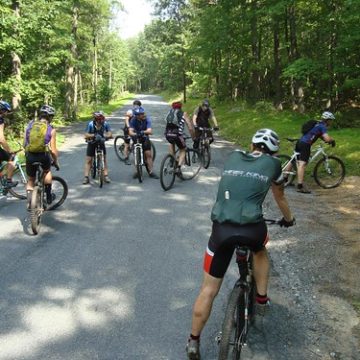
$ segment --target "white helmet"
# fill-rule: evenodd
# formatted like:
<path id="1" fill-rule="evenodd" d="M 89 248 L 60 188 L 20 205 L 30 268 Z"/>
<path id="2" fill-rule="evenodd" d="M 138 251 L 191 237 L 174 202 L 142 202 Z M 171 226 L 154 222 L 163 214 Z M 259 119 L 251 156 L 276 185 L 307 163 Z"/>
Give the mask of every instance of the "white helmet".
<path id="1" fill-rule="evenodd" d="M 275 132 L 270 129 L 259 129 L 255 134 L 252 139 L 252 143 L 255 144 L 269 153 L 274 153 L 278 151 L 280 141 L 278 136 Z"/>
<path id="2" fill-rule="evenodd" d="M 326 112 L 323 112 L 321 118 L 324 120 L 335 120 L 335 116 L 333 115 L 334 114 L 328 111 L 324 111 Z"/>
<path id="3" fill-rule="evenodd" d="M 133 112 L 130 108 L 128 111 L 127 109 L 126 116 L 132 117 L 133 116 Z"/>

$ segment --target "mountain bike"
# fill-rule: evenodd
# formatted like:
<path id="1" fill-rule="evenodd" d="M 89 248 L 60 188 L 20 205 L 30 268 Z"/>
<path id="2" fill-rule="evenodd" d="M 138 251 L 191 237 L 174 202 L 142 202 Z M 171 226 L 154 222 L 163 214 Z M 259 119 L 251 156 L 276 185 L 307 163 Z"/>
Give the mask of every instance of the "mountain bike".
<path id="1" fill-rule="evenodd" d="M 100 140 L 94 140 L 89 143 L 95 144 L 95 156 L 94 156 L 92 165 L 91 170 L 91 175 L 94 180 L 97 176 L 98 183 L 100 188 L 102 188 L 105 180 L 105 162 L 103 146 L 104 144 L 109 138 L 103 138 Z"/>
<path id="2" fill-rule="evenodd" d="M 137 176 L 139 183 L 143 183 L 143 168 L 144 166 L 149 174 L 148 164 L 147 166 L 146 160 L 145 158 L 142 144 L 140 140 L 141 138 L 140 136 L 136 136 L 136 141 L 135 141 L 133 146 L 134 158 L 134 163 L 136 170 Z"/>
<path id="3" fill-rule="evenodd" d="M 175 156 L 171 154 L 166 154 L 161 163 L 160 170 L 160 183 L 162 187 L 165 191 L 169 190 L 173 186 L 176 176 L 183 180 L 189 180 L 194 178 L 199 172 L 202 166 L 202 159 L 199 151 L 188 147 L 186 147 L 185 162 L 181 169 L 178 167 L 178 163 L 177 161 L 179 153 L 179 149 L 175 152 Z M 184 137 L 185 141 L 192 138 L 190 137 Z"/>
<path id="4" fill-rule="evenodd" d="M 311 155 L 308 164 L 315 162 L 316 159 L 320 159 L 316 163 L 313 170 L 313 176 L 317 184 L 321 187 L 325 189 L 335 188 L 341 184 L 345 176 L 345 165 L 341 159 L 333 155 L 327 155 L 323 145 L 321 143 L 311 150 Z M 297 174 L 297 161 L 299 154 L 298 152 L 294 151 L 291 157 L 282 153 L 276 156 L 281 160 L 283 175 L 288 178 L 284 186 L 288 186 L 292 184 Z M 285 138 L 291 142 L 296 142 L 298 139 Z"/>
<path id="5" fill-rule="evenodd" d="M 208 168 L 211 160 L 210 139 L 208 136 L 208 132 L 210 132 L 214 130 L 213 128 L 199 127 L 198 126 L 197 130 L 200 131 L 199 152 L 202 158 L 203 162 L 203 166 L 206 170 Z"/>
<path id="6" fill-rule="evenodd" d="M 37 166 L 35 184 L 31 199 L 29 208 L 30 212 L 31 227 L 34 235 L 38 234 L 40 229 L 42 214 L 46 211 L 54 210 L 63 204 L 68 194 L 68 187 L 66 181 L 60 177 L 56 176 L 52 176 L 52 186 L 51 190 L 52 200 L 51 204 L 47 204 L 46 198 L 44 178 L 44 173 L 41 167 L 41 162 L 35 162 L 31 165 Z M 54 165 L 58 170 L 60 169 Z"/>
<path id="7" fill-rule="evenodd" d="M 134 152 L 134 143 L 131 137 L 130 136 L 119 135 L 115 137 L 114 143 L 114 147 L 115 153 L 119 160 L 123 162 L 125 162 L 126 157 L 125 152 L 125 139 L 129 138 L 130 137 L 129 150 L 128 156 L 130 157 Z M 153 142 L 150 141 L 151 145 L 151 149 L 153 161 L 155 160 L 156 154 L 156 149 L 153 143 Z"/>
<path id="8" fill-rule="evenodd" d="M 247 343 L 247 335 L 255 314 L 255 306 L 256 284 L 253 275 L 253 255 L 251 250 L 245 246 L 237 246 L 235 251 L 236 255 L 236 261 L 239 272 L 239 278 L 236 282 L 230 295 L 225 312 L 225 317 L 222 325 L 222 329 L 216 339 L 219 345 L 219 353 L 218 360 L 236 360 L 240 359 L 242 349 Z M 268 224 L 279 224 L 278 220 L 265 219 Z"/>
<path id="9" fill-rule="evenodd" d="M 26 165 L 20 162 L 19 158 L 16 154 L 23 150 L 19 149 L 18 151 L 14 152 L 14 156 L 12 160 L 15 167 L 15 170 L 12 177 L 13 181 L 18 181 L 18 186 L 10 188 L 6 188 L 6 184 L 7 178 L 5 169 L 7 162 L 0 163 L 0 194 L 4 195 L 10 194 L 15 197 L 19 199 L 27 199 L 26 192 L 26 186 L 27 182 L 26 171 Z"/>

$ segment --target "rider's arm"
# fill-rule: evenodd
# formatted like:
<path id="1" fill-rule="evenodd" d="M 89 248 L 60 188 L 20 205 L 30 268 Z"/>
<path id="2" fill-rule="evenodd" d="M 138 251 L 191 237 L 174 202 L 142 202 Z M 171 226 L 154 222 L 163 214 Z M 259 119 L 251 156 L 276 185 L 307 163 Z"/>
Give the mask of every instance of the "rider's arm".
<path id="1" fill-rule="evenodd" d="M 330 143 L 334 141 L 333 140 L 327 133 L 324 133 L 321 137 L 326 143 Z"/>
<path id="2" fill-rule="evenodd" d="M 211 108 L 210 110 L 210 115 L 211 113 L 210 118 L 213 122 L 214 126 L 214 127 L 218 127 L 217 119 L 216 118 L 213 110 Z"/>
<path id="3" fill-rule="evenodd" d="M 0 144 L 3 148 L 5 151 L 10 153 L 11 151 L 9 146 L 6 141 L 4 134 L 4 124 L 1 124 L 0 127 Z"/>
<path id="4" fill-rule="evenodd" d="M 150 127 L 149 129 L 148 127 L 145 131 L 144 129 L 144 134 L 147 135 L 152 135 L 152 128 Z"/>
<path id="5" fill-rule="evenodd" d="M 130 127 L 129 128 L 129 135 L 132 136 L 136 136 L 137 134 L 134 128 Z"/>
<path id="6" fill-rule="evenodd" d="M 106 139 L 108 139 L 112 138 L 112 132 L 110 127 L 108 123 L 105 126 L 105 130 L 104 135 Z"/>
<path id="7" fill-rule="evenodd" d="M 193 126 L 196 127 L 197 125 L 197 118 L 199 110 L 199 108 L 197 107 L 194 112 L 192 119 L 193 123 Z"/>
<path id="8" fill-rule="evenodd" d="M 272 186 L 272 190 L 274 198 L 285 220 L 289 222 L 293 220 L 293 216 L 289 207 L 286 197 L 285 198 L 284 188 L 283 184 L 279 184 L 273 183 Z"/>
<path id="9" fill-rule="evenodd" d="M 58 159 L 58 152 L 56 144 L 56 130 L 54 129 L 53 128 L 51 132 L 50 149 L 51 155 L 55 163 Z"/>
<path id="10" fill-rule="evenodd" d="M 187 113 L 185 112 L 183 113 L 183 117 L 184 119 L 191 136 L 192 136 L 193 139 L 195 135 L 194 131 L 194 127 L 193 124 L 190 119 Z"/>

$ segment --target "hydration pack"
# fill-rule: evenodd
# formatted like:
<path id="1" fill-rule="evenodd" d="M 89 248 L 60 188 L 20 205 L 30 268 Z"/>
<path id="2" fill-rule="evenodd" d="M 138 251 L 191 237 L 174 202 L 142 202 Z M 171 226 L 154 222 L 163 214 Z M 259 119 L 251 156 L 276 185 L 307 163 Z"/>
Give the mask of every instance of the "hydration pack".
<path id="1" fill-rule="evenodd" d="M 166 118 L 166 122 L 167 126 L 174 126 L 178 127 L 178 125 L 181 120 L 183 116 L 183 112 L 179 109 L 171 109 L 167 115 Z"/>
<path id="2" fill-rule="evenodd" d="M 51 133 L 52 127 L 45 122 L 41 121 L 32 121 L 29 125 L 26 131 L 26 145 L 25 149 L 29 152 L 37 153 L 48 152 L 48 146 L 47 146 L 50 141 L 51 137 Z"/>
<path id="3" fill-rule="evenodd" d="M 303 135 L 304 135 L 314 128 L 319 122 L 316 120 L 309 120 L 303 124 L 301 128 L 301 131 Z"/>

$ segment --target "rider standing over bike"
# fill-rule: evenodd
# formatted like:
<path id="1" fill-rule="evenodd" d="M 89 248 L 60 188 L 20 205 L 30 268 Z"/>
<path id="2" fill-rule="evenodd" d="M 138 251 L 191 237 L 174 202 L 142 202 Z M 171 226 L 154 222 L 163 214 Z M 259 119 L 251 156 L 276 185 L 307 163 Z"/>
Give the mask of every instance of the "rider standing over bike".
<path id="1" fill-rule="evenodd" d="M 209 100 L 204 99 L 201 105 L 196 108 L 194 112 L 192 120 L 193 120 L 193 124 L 195 129 L 195 137 L 193 145 L 193 149 L 198 149 L 199 145 L 200 137 L 201 133 L 198 129 L 198 127 L 210 128 L 210 121 L 214 122 L 214 129 L 215 131 L 219 130 L 218 124 L 213 110 L 210 106 Z M 213 140 L 212 132 L 208 129 L 207 134 L 209 138 L 211 144 Z"/>
<path id="2" fill-rule="evenodd" d="M 202 286 L 193 308 L 191 333 L 187 346 L 188 360 L 200 359 L 200 335 L 210 315 L 213 302 L 220 289 L 224 277 L 236 246 L 248 246 L 253 253 L 254 275 L 257 287 L 256 302 L 256 309 L 258 316 L 264 315 L 269 302 L 267 291 L 270 263 L 265 245 L 268 241 L 267 227 L 263 218 L 262 209 L 262 204 L 271 186 L 275 200 L 283 216 L 279 223 L 280 226 L 290 227 L 295 223 L 284 194 L 282 173 L 280 161 L 272 156 L 279 148 L 279 140 L 277 134 L 269 129 L 261 129 L 253 135 L 250 154 L 239 150 L 232 152 L 225 164 L 218 190 L 217 199 L 210 216 L 213 222 L 212 231 L 204 257 L 204 278 Z"/>
<path id="3" fill-rule="evenodd" d="M 56 168 L 59 169 L 58 160 L 58 151 L 56 145 L 56 130 L 51 126 L 51 122 L 55 114 L 55 110 L 52 106 L 44 105 L 40 108 L 38 120 L 31 121 L 27 126 L 25 133 L 25 140 L 24 142 L 26 154 L 26 172 L 28 176 L 27 188 L 27 194 L 28 206 L 31 200 L 35 182 L 37 167 L 32 164 L 38 162 L 40 163 L 44 173 L 44 179 L 46 198 L 47 204 L 51 204 L 54 199 L 51 191 L 52 181 L 51 164 L 54 163 Z"/>
<path id="4" fill-rule="evenodd" d="M 18 182 L 12 182 L 12 176 L 14 172 L 15 168 L 11 159 L 12 157 L 11 150 L 5 138 L 4 130 L 5 126 L 4 122 L 5 122 L 4 118 L 11 110 L 10 104 L 6 102 L 1 100 L 0 103 L 0 163 L 6 160 L 7 164 L 6 166 L 7 174 L 7 179 L 6 183 L 4 187 L 9 188 L 17 186 Z"/>
<path id="5" fill-rule="evenodd" d="M 303 184 L 304 180 L 305 170 L 310 157 L 312 144 L 319 138 L 323 140 L 327 143 L 335 147 L 335 140 L 333 139 L 327 134 L 328 128 L 330 126 L 331 120 L 335 120 L 335 116 L 329 111 L 322 112 L 321 121 L 317 124 L 310 130 L 301 137 L 297 142 L 295 147 L 295 151 L 300 153 L 297 164 L 297 192 L 304 193 L 311 193 L 311 191 Z M 292 169 L 288 168 L 287 171 Z M 289 163 L 289 167 L 292 165 Z"/>
<path id="6" fill-rule="evenodd" d="M 166 117 L 166 123 L 165 136 L 170 145 L 169 146 L 169 152 L 175 157 L 175 144 L 179 149 L 178 167 L 184 164 L 185 160 L 186 148 L 186 143 L 184 137 L 184 133 L 185 123 L 188 128 L 191 135 L 194 136 L 194 132 L 191 123 L 190 119 L 187 114 L 187 113 L 182 111 L 182 102 L 173 102 L 171 106 L 172 107 Z"/>
<path id="7" fill-rule="evenodd" d="M 136 138 L 138 138 L 142 145 L 142 148 L 144 153 L 148 171 L 150 177 L 156 179 L 160 179 L 153 171 L 153 161 L 151 151 L 151 145 L 149 135 L 152 135 L 152 128 L 151 119 L 145 112 L 144 108 L 140 107 L 133 110 L 134 116 L 130 121 L 129 135 L 134 138 L 134 142 L 136 142 Z M 137 176 L 136 172 L 133 177 L 136 178 Z"/>
<path id="8" fill-rule="evenodd" d="M 89 184 L 89 174 L 92 164 L 93 159 L 95 155 L 96 145 L 99 144 L 104 153 L 104 174 L 105 176 L 104 181 L 109 184 L 111 181 L 108 175 L 108 167 L 106 153 L 105 140 L 111 138 L 112 134 L 110 126 L 105 119 L 104 113 L 101 111 L 97 111 L 93 113 L 93 119 L 88 123 L 84 137 L 87 142 L 86 158 L 84 170 L 84 176 L 83 183 L 84 185 Z"/>
<path id="9" fill-rule="evenodd" d="M 126 166 L 131 164 L 129 160 L 130 142 L 129 130 L 130 122 L 131 119 L 134 115 L 134 110 L 138 109 L 142 104 L 140 100 L 137 99 L 133 101 L 133 108 L 128 110 L 126 113 L 125 118 L 125 122 L 123 130 L 124 134 L 124 139 L 125 145 L 124 149 L 125 161 Z"/>

